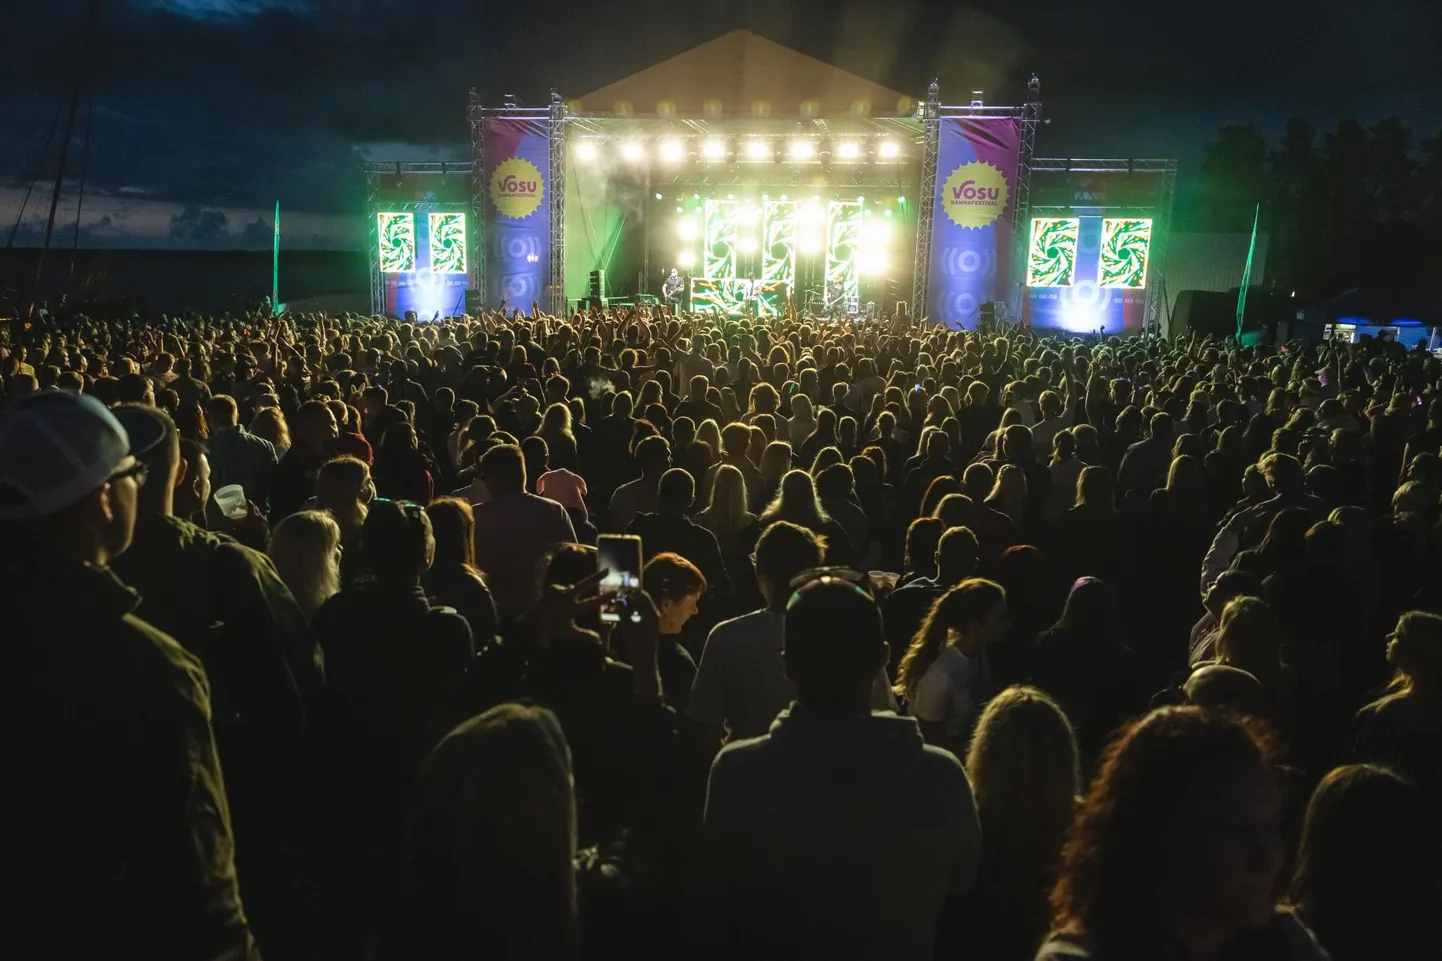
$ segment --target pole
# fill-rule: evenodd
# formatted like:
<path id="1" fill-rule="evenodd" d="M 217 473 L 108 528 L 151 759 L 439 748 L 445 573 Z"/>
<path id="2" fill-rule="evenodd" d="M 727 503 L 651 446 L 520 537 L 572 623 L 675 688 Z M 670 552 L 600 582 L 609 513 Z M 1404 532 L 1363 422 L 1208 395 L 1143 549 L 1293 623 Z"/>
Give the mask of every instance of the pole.
<path id="1" fill-rule="evenodd" d="M 272 305 L 273 316 L 279 313 L 280 305 L 278 291 L 279 258 L 280 248 L 280 205 L 277 199 L 275 206 L 273 238 Z"/>
<path id="2" fill-rule="evenodd" d="M 1236 312 L 1236 340 L 1240 345 L 1243 329 L 1243 323 L 1247 293 L 1250 282 L 1259 222 L 1260 210 L 1260 205 L 1258 202 L 1254 215 L 1254 220 L 1248 252 L 1240 287 Z"/>

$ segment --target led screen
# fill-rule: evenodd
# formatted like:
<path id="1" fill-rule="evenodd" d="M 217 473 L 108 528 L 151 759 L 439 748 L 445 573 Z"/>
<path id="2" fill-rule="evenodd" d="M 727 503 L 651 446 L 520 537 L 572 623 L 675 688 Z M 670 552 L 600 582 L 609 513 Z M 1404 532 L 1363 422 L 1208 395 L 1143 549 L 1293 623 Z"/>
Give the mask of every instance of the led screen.
<path id="1" fill-rule="evenodd" d="M 1081 222 L 1074 218 L 1036 218 L 1032 219 L 1027 268 L 1027 286 L 1034 287 L 1072 286 L 1075 280 L 1076 256 Z"/>
<path id="2" fill-rule="evenodd" d="M 1152 227 L 1152 219 L 1108 219 L 1103 220 L 1099 262 L 1098 286 L 1102 288 L 1122 288 L 1135 289 L 1145 287 Z"/>
<path id="3" fill-rule="evenodd" d="M 438 273 L 467 273 L 466 215 L 459 212 L 431 212 L 429 216 L 429 246 L 432 271 Z"/>
<path id="4" fill-rule="evenodd" d="M 382 212 L 378 215 L 378 251 L 380 270 L 385 273 L 413 272 L 416 268 L 416 244 L 414 215 L 410 213 L 394 213 Z"/>

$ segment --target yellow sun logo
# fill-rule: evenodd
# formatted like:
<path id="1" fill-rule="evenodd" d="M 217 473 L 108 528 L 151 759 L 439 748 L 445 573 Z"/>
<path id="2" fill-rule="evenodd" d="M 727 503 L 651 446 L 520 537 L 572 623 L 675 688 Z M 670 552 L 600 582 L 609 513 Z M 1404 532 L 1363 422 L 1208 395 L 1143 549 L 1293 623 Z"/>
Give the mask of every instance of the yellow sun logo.
<path id="1" fill-rule="evenodd" d="M 979 160 L 958 166 L 945 181 L 942 193 L 943 206 L 949 219 L 957 225 L 966 228 L 982 228 L 992 223 L 1006 211 L 1009 193 L 1006 178 L 1000 169 Z"/>
<path id="2" fill-rule="evenodd" d="M 511 219 L 524 219 L 537 211 L 542 201 L 545 187 L 541 173 L 535 165 L 523 158 L 511 157 L 501 162 L 492 173 L 490 180 L 490 196 L 498 214 Z"/>

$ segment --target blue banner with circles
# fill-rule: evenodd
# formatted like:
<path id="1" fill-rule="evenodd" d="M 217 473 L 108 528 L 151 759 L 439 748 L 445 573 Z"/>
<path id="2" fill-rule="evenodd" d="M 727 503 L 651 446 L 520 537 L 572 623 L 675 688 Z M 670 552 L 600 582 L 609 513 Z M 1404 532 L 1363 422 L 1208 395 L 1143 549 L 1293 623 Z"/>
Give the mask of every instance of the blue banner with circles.
<path id="1" fill-rule="evenodd" d="M 486 307 L 496 308 L 504 300 L 507 306 L 528 310 L 532 300 L 550 308 L 546 291 L 550 282 L 550 226 L 551 194 L 549 179 L 550 153 L 547 121 L 517 118 L 488 118 L 483 121 L 485 199 L 487 220 L 486 249 Z"/>
<path id="2" fill-rule="evenodd" d="M 1017 117 L 977 118 L 959 117 L 940 120 L 936 191 L 933 202 L 931 261 L 926 306 L 928 317 L 951 327 L 975 327 L 983 302 L 1008 299 L 1020 146 L 1020 123 Z"/>

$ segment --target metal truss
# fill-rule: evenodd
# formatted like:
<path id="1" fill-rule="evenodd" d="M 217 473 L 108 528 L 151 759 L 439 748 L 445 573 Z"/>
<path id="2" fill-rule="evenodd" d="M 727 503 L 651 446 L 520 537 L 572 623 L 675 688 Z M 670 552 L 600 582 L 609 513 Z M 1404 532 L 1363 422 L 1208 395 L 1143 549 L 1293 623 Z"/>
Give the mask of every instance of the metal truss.
<path id="1" fill-rule="evenodd" d="M 911 312 L 913 317 L 919 318 L 926 312 L 931 258 L 932 229 L 934 216 L 941 107 L 939 97 L 939 82 L 934 79 L 928 87 L 928 98 L 922 107 L 924 142 L 922 153 L 921 180 L 917 205 L 917 227 Z"/>
<path id="2" fill-rule="evenodd" d="M 1013 216 L 1013 245 L 1011 271 L 1011 294 L 1008 299 L 1009 311 L 1013 317 L 1021 317 L 1025 292 L 1025 272 L 1029 227 L 1031 177 L 1036 129 L 1041 120 L 1040 79 L 1033 73 L 1028 84 L 1028 97 L 1021 114 L 1021 139 L 1018 166 L 1016 203 Z"/>
<path id="3" fill-rule="evenodd" d="M 372 315 L 383 313 L 385 308 L 383 279 L 378 258 L 378 201 L 380 166 L 367 163 L 365 170 L 366 196 L 366 213 L 368 225 L 368 235 L 367 259 L 369 266 L 371 310 Z"/>
<path id="4" fill-rule="evenodd" d="M 469 94 L 468 119 L 470 129 L 472 152 L 470 240 L 471 246 L 471 273 L 469 279 L 472 290 L 477 291 L 479 304 L 486 305 L 486 252 L 485 207 L 486 187 L 484 173 L 484 125 L 479 91 L 472 87 Z"/>
<path id="5" fill-rule="evenodd" d="M 565 169 L 566 147 L 565 128 L 567 109 L 558 91 L 552 90 L 548 123 L 549 150 L 550 210 L 550 257 L 549 270 L 550 314 L 565 317 L 566 307 L 564 286 L 565 276 L 565 249 L 564 245 L 566 188 L 566 173 Z"/>

